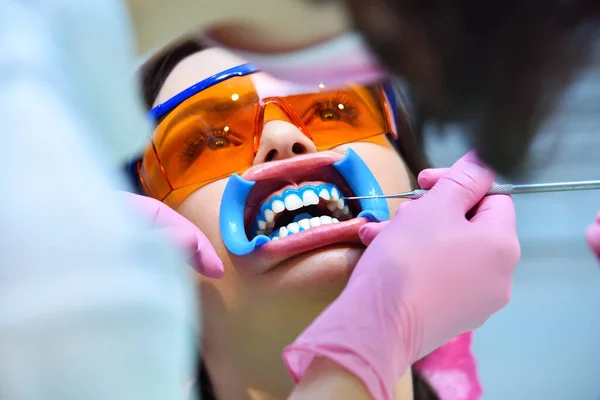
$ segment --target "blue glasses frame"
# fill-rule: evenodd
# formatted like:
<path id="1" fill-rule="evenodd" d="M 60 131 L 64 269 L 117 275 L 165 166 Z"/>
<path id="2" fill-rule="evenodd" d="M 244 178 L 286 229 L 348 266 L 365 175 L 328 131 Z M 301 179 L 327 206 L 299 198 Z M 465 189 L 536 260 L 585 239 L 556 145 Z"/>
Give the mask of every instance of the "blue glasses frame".
<path id="1" fill-rule="evenodd" d="M 158 105 L 149 111 L 149 114 L 152 119 L 156 121 L 174 109 L 186 100 L 195 95 L 219 83 L 236 76 L 245 76 L 260 71 L 258 68 L 250 64 L 242 64 L 218 73 L 207 78 L 193 85 L 174 96 L 168 100 Z"/>

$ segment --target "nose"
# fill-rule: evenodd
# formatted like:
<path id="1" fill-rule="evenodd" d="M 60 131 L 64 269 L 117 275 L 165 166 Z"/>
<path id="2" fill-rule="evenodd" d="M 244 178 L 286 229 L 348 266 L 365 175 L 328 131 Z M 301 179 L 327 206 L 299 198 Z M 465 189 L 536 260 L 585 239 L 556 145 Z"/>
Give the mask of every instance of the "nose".
<path id="1" fill-rule="evenodd" d="M 264 125 L 261 137 L 258 151 L 254 160 L 254 165 L 260 164 L 272 161 L 290 158 L 299 155 L 313 153 L 317 152 L 317 148 L 309 138 L 303 134 L 301 130 L 293 124 L 284 120 L 269 120 Z"/>

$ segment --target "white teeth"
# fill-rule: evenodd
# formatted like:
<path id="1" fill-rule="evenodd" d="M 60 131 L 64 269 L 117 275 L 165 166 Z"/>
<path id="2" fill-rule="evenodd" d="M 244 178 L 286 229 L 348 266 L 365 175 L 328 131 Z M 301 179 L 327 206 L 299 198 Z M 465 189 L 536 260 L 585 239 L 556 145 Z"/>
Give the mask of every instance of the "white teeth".
<path id="1" fill-rule="evenodd" d="M 279 213 L 285 210 L 286 206 L 283 204 L 285 203 L 280 200 L 274 200 L 272 203 L 272 209 L 275 214 Z"/>
<path id="2" fill-rule="evenodd" d="M 347 220 L 351 218 L 351 216 L 350 211 L 348 206 L 345 205 L 340 208 L 336 208 L 336 210 L 332 212 L 333 216 L 333 217 L 338 218 L 343 220 Z M 336 205 L 336 207 L 340 207 L 342 199 L 340 199 Z"/>
<path id="3" fill-rule="evenodd" d="M 348 220 L 352 217 L 348 206 L 343 198 L 340 198 L 341 194 L 338 188 L 331 184 L 327 184 L 319 189 L 309 186 L 300 191 L 285 191 L 290 194 L 272 200 L 270 207 L 265 209 L 264 215 L 260 215 L 256 220 L 256 235 L 267 235 L 273 240 L 278 240 L 311 228 L 340 222 Z M 274 221 L 277 215 L 285 211 L 295 211 L 307 206 L 319 205 L 319 203 L 324 204 L 331 214 L 318 217 L 305 218 L 295 222 L 292 222 L 276 230 Z M 322 199 L 326 203 L 321 203 Z"/>
<path id="4" fill-rule="evenodd" d="M 298 223 L 301 228 L 305 230 L 310 228 L 311 227 L 310 224 L 309 219 L 306 218 L 301 220 Z"/>
<path id="5" fill-rule="evenodd" d="M 306 190 L 302 195 L 302 201 L 304 206 L 315 205 L 319 204 L 319 198 L 313 190 Z"/>
<path id="6" fill-rule="evenodd" d="M 274 214 L 273 210 L 270 209 L 266 209 L 264 212 L 264 217 L 265 215 L 266 222 L 271 223 L 273 222 L 274 218 Z"/>
<path id="7" fill-rule="evenodd" d="M 281 227 L 279 230 L 279 236 L 280 238 L 284 238 L 289 235 L 287 234 L 289 233 L 287 228 L 285 227 Z"/>
<path id="8" fill-rule="evenodd" d="M 298 233 L 300 227 L 298 223 L 294 222 L 287 225 L 287 229 L 292 233 Z"/>
<path id="9" fill-rule="evenodd" d="M 323 225 L 327 224 L 331 224 L 332 222 L 332 218 L 328 216 L 321 216 L 320 219 L 321 224 Z"/>
<path id="10" fill-rule="evenodd" d="M 335 201 L 337 201 L 339 198 L 339 194 L 338 190 L 334 187 L 332 187 L 331 190 L 331 199 Z"/>
<path id="11" fill-rule="evenodd" d="M 289 194 L 284 198 L 285 204 L 285 208 L 289 211 L 293 211 L 303 207 L 302 200 L 297 194 Z"/>

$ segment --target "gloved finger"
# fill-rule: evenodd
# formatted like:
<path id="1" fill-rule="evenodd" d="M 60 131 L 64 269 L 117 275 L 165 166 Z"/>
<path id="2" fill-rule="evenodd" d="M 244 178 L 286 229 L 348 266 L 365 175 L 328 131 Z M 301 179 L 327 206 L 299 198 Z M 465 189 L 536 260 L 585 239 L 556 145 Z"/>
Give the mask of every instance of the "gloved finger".
<path id="1" fill-rule="evenodd" d="M 359 228 L 358 234 L 361 241 L 367 247 L 375 238 L 387 225 L 390 221 L 384 221 L 377 223 L 368 223 Z"/>
<path id="2" fill-rule="evenodd" d="M 598 221 L 587 228 L 586 235 L 586 239 L 590 247 L 594 252 L 600 260 L 600 221 Z M 600 220 L 600 213 L 599 218 Z"/>
<path id="3" fill-rule="evenodd" d="M 208 239 L 201 230 L 183 216 L 161 202 L 155 199 L 130 193 L 123 192 L 126 199 L 132 203 L 135 209 L 139 210 L 142 214 L 147 215 L 149 219 L 153 221 L 158 228 L 174 228 L 171 232 L 178 230 L 186 232 L 194 232 L 196 238 L 194 255 L 200 247 L 201 251 L 197 253 L 196 257 L 200 263 L 194 264 L 196 270 L 200 273 L 208 277 L 215 278 L 219 278 L 223 276 L 224 270 L 222 263 Z M 189 233 L 180 233 L 184 236 L 189 235 Z"/>
<path id="4" fill-rule="evenodd" d="M 465 214 L 481 201 L 485 194 L 493 184 L 495 174 L 492 170 L 483 166 L 476 155 L 475 151 L 471 151 L 456 162 L 438 181 L 433 187 L 427 197 L 430 198 L 438 198 L 458 209 Z"/>
<path id="5" fill-rule="evenodd" d="M 161 234 L 167 237 L 186 252 L 193 268 L 199 273 L 210 278 L 219 279 L 223 277 L 224 273 L 224 268 L 220 259 L 217 255 L 214 249 L 208 240 L 203 234 L 199 235 L 199 229 L 186 229 L 179 227 L 169 227 L 156 230 Z"/>
<path id="6" fill-rule="evenodd" d="M 417 179 L 420 188 L 425 189 L 431 189 L 438 181 L 441 177 L 449 171 L 449 168 L 431 168 L 423 170 L 418 176 Z"/>
<path id="7" fill-rule="evenodd" d="M 470 221 L 473 223 L 482 223 L 496 227 L 502 227 L 511 233 L 516 232 L 516 215 L 514 202 L 511 196 L 505 195 L 491 195 L 483 198 L 479 204 L 473 211 Z"/>
<path id="8" fill-rule="evenodd" d="M 215 278 L 221 278 L 224 274 L 224 268 L 222 263 L 210 241 L 200 229 L 180 214 L 160 202 L 161 205 L 155 218 L 155 220 L 158 226 L 175 227 L 182 229 L 195 231 L 197 239 L 198 247 L 200 250 L 198 253 L 200 270 L 198 272 L 208 277 Z"/>
<path id="9" fill-rule="evenodd" d="M 149 197 L 136 194 L 128 192 L 120 192 L 123 197 L 137 210 L 144 215 L 147 215 L 152 221 L 158 212 L 159 208 L 162 203 L 155 199 Z"/>
<path id="10" fill-rule="evenodd" d="M 133 203 L 134 207 L 153 221 L 157 228 L 174 227 L 179 227 L 187 229 L 198 230 L 196 226 L 180 214 L 163 203 L 157 200 L 152 198 L 131 193 L 126 193 L 125 195 L 128 200 Z"/>

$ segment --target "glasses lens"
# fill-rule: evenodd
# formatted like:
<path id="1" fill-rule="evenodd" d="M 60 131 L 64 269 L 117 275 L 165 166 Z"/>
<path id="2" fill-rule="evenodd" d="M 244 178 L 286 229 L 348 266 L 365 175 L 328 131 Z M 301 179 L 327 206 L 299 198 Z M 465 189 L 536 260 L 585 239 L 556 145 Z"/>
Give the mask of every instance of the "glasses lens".
<path id="1" fill-rule="evenodd" d="M 153 148 L 147 151 L 142 164 L 141 172 L 146 174 L 145 183 L 153 196 L 158 197 L 153 192 L 157 191 L 164 192 L 164 183 L 158 184 L 158 176 L 163 174 L 171 189 L 178 189 L 189 185 L 202 184 L 245 169 L 252 164 L 253 155 L 252 144 L 254 129 L 254 118 L 258 102 L 258 98 L 250 76 L 231 78 L 207 89 L 186 100 L 168 115 L 158 126 L 153 135 Z"/>
<path id="2" fill-rule="evenodd" d="M 371 137 L 389 132 L 387 115 L 387 111 L 382 100 L 382 95 L 379 89 L 360 86 L 352 86 L 343 90 L 330 91 L 307 95 L 298 95 L 287 97 L 286 101 L 300 118 L 319 150 L 329 149 L 339 145 L 362 140 Z"/>

